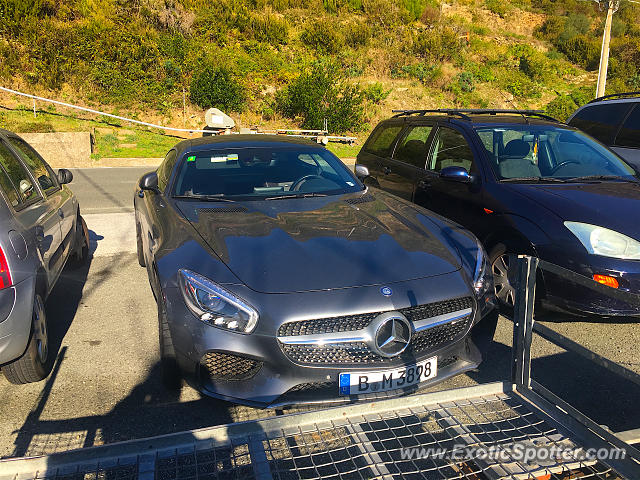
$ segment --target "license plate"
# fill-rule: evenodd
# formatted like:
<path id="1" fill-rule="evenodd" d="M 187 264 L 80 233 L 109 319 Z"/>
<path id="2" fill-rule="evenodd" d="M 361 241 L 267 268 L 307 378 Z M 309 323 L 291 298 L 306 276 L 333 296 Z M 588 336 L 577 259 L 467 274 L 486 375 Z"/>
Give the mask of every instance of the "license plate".
<path id="1" fill-rule="evenodd" d="M 433 378 L 437 376 L 437 357 L 432 357 L 419 363 L 390 370 L 373 372 L 341 373 L 339 377 L 339 393 L 342 395 L 355 395 L 369 393 L 380 392 L 408 387 Z"/>

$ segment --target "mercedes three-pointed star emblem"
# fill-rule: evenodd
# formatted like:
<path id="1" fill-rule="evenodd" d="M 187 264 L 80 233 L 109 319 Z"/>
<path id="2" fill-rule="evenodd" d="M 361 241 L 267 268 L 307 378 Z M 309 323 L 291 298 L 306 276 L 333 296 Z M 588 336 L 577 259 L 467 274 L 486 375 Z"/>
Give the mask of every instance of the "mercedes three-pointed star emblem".
<path id="1" fill-rule="evenodd" d="M 411 338 L 411 328 L 409 323 L 405 317 L 395 311 L 379 316 L 380 320 L 375 335 L 373 345 L 376 352 L 385 357 L 393 357 L 402 353 L 409 345 Z"/>

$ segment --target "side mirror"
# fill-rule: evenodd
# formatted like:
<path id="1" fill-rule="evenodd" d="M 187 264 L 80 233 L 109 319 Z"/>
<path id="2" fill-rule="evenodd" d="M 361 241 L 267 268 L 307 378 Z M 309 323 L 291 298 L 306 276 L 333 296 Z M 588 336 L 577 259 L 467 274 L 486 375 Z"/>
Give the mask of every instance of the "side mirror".
<path id="1" fill-rule="evenodd" d="M 367 177 L 371 176 L 370 175 L 368 168 L 365 166 L 360 164 L 356 164 L 355 167 L 355 173 L 357 178 L 362 181 Z"/>
<path id="2" fill-rule="evenodd" d="M 66 184 L 71 183 L 73 179 L 73 175 L 71 171 L 63 168 L 58 170 L 58 175 L 57 173 L 58 180 L 60 184 Z"/>
<path id="3" fill-rule="evenodd" d="M 156 172 L 149 172 L 141 177 L 139 181 L 138 185 L 141 190 L 146 190 L 155 192 L 159 192 L 158 183 L 158 177 Z"/>
<path id="4" fill-rule="evenodd" d="M 473 182 L 474 178 L 465 168 L 457 166 L 444 167 L 440 173 L 440 177 L 444 180 L 455 182 L 468 184 Z"/>

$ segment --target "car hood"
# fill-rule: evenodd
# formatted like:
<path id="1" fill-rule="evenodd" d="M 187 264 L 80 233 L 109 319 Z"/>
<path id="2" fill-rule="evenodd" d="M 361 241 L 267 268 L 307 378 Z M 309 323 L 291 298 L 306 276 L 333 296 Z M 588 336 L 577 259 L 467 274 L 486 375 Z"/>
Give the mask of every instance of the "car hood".
<path id="1" fill-rule="evenodd" d="M 451 273 L 461 268 L 460 257 L 455 247 L 450 245 L 441 235 L 440 228 L 430 219 L 429 212 L 421 210 L 381 192 L 354 195 L 225 204 L 184 201 L 178 202 L 177 207 L 216 254 L 243 283 L 253 290 L 265 293 L 284 293 L 385 284 Z"/>
<path id="2" fill-rule="evenodd" d="M 509 185 L 509 188 L 522 194 L 556 214 L 564 221 L 574 221 L 593 224 L 609 228 L 634 238 L 640 239 L 640 223 L 633 220 L 637 217 L 640 210 L 640 184 L 621 182 L 601 182 L 599 183 L 552 184 L 541 184 L 531 185 L 519 184 Z"/>

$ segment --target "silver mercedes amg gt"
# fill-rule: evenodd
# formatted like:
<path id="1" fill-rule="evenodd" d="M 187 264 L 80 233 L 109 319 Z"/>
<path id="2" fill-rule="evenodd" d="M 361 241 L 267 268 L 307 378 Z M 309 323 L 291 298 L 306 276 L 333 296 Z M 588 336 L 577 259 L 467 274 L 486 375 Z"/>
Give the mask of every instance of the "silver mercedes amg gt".
<path id="1" fill-rule="evenodd" d="M 471 233 L 434 213 L 379 190 L 367 189 L 339 159 L 320 145 L 308 141 L 268 135 L 233 135 L 182 141 L 169 152 L 157 171 L 142 176 L 134 196 L 139 263 L 146 267 L 158 307 L 162 367 L 166 385 L 178 387 L 182 378 L 207 395 L 263 408 L 290 404 L 350 401 L 409 393 L 477 367 L 482 360 L 478 345 L 492 338 L 497 320 L 491 276 L 482 247 Z"/>

